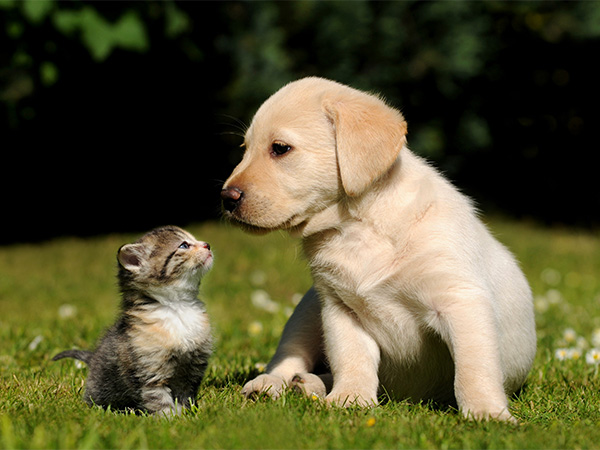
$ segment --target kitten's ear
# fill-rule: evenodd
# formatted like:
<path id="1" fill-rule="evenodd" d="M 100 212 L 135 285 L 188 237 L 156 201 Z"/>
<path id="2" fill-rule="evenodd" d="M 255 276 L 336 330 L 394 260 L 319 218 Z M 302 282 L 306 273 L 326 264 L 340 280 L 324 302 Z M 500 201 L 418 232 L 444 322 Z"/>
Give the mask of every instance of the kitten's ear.
<path id="1" fill-rule="evenodd" d="M 121 247 L 118 252 L 117 257 L 120 265 L 127 270 L 131 272 L 137 272 L 142 264 L 142 262 L 145 256 L 144 247 L 140 244 L 126 244 Z"/>

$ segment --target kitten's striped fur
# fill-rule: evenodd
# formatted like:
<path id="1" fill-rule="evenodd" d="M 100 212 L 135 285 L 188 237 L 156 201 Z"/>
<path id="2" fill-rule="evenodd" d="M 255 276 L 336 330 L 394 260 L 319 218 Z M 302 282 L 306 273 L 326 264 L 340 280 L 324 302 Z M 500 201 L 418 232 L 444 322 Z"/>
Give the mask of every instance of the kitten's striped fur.
<path id="1" fill-rule="evenodd" d="M 194 401 L 212 350 L 212 339 L 209 322 L 203 303 L 197 299 L 200 280 L 212 265 L 213 257 L 209 245 L 195 239 L 192 235 L 178 227 L 168 226 L 152 230 L 134 243 L 120 247 L 117 257 L 119 264 L 119 283 L 122 296 L 121 312 L 116 322 L 105 334 L 95 351 L 68 350 L 55 356 L 54 360 L 69 357 L 84 361 L 90 366 L 85 393 L 86 402 L 116 409 L 132 408 L 157 413 L 178 413 Z"/>

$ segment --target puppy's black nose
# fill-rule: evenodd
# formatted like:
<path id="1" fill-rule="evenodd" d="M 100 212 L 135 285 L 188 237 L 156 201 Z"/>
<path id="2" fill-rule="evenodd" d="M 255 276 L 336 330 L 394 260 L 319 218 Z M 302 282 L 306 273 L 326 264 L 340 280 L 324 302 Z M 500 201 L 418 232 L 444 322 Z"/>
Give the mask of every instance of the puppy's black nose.
<path id="1" fill-rule="evenodd" d="M 243 197 L 243 191 L 236 187 L 229 187 L 221 190 L 221 197 L 224 209 L 229 212 L 233 212 L 237 208 Z"/>

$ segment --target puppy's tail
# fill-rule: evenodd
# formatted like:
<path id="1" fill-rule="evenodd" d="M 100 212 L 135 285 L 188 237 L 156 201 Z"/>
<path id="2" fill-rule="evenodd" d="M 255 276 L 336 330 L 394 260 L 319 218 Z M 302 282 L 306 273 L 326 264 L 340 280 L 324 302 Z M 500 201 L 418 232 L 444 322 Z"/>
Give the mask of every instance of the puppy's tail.
<path id="1" fill-rule="evenodd" d="M 77 359 L 86 363 L 88 365 L 91 360 L 94 353 L 90 351 L 78 350 L 68 350 L 60 353 L 53 357 L 52 360 L 55 361 L 65 358 L 72 358 Z"/>

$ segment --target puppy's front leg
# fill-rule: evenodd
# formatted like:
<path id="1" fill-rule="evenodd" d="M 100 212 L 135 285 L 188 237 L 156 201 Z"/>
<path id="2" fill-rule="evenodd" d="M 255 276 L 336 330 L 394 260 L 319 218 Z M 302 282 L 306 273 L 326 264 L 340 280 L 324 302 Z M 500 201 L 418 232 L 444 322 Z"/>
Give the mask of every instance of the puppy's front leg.
<path id="1" fill-rule="evenodd" d="M 263 393 L 275 398 L 279 397 L 286 386 L 290 386 L 295 375 L 311 372 L 316 364 L 323 355 L 321 308 L 317 292 L 311 287 L 296 307 L 292 315 L 286 324 L 276 352 L 267 367 L 267 371 L 245 384 L 241 392 L 247 397 Z"/>
<path id="2" fill-rule="evenodd" d="M 508 409 L 508 402 L 503 385 L 504 378 L 502 369 L 500 351 L 500 338 L 492 306 L 485 296 L 466 296 L 458 301 L 446 298 L 441 312 L 442 334 L 449 346 L 455 362 L 455 395 L 459 408 L 466 417 L 477 419 L 493 419 L 516 422 Z"/>
<path id="3" fill-rule="evenodd" d="M 327 402 L 340 406 L 358 405 L 363 406 L 372 406 L 377 404 L 378 378 L 378 372 L 380 353 L 378 345 L 362 326 L 353 311 L 335 297 L 331 296 L 324 298 L 322 313 L 326 353 L 333 375 L 333 387 L 331 393 L 326 397 Z"/>

